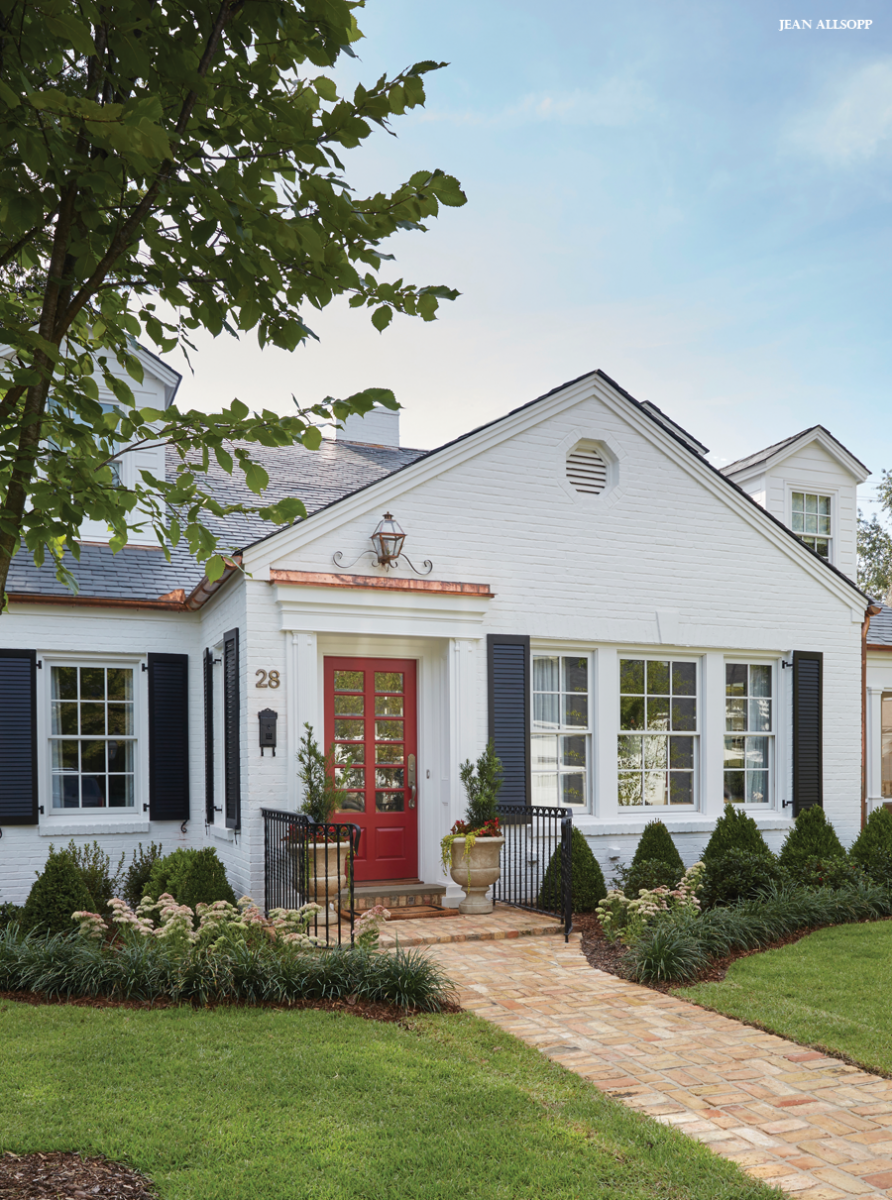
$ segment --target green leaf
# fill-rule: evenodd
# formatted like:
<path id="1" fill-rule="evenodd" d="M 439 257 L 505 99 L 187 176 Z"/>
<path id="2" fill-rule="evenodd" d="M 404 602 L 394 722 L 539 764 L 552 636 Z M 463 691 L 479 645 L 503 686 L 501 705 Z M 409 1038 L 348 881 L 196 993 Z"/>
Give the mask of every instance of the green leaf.
<path id="1" fill-rule="evenodd" d="M 4 81 L 0 80 L 0 99 L 10 108 L 16 108 L 20 103 L 20 99 Z"/>
<path id="2" fill-rule="evenodd" d="M 229 409 L 237 420 L 244 420 L 249 414 L 249 408 L 242 402 L 236 398 L 232 402 Z"/>
<path id="3" fill-rule="evenodd" d="M 234 468 L 234 464 L 232 456 L 225 450 L 221 447 L 215 447 L 214 451 L 217 462 L 226 473 L 231 475 Z"/>
<path id="4" fill-rule="evenodd" d="M 376 329 L 382 332 L 390 324 L 393 314 L 391 307 L 387 305 L 383 305 L 375 310 L 372 315 L 372 323 Z"/>
<path id="5" fill-rule="evenodd" d="M 205 573 L 208 581 L 212 583 L 217 581 L 223 575 L 225 568 L 225 564 L 223 559 L 219 554 L 214 554 L 205 562 Z"/>
<path id="6" fill-rule="evenodd" d="M 95 56 L 96 49 L 88 28 L 80 21 L 71 14 L 48 15 L 44 14 L 43 19 L 49 31 L 66 44 L 65 49 L 69 44 L 75 51 L 88 56 Z"/>
<path id="7" fill-rule="evenodd" d="M 251 463 L 245 466 L 245 480 L 248 487 L 251 491 L 257 494 L 261 493 L 268 485 L 269 481 L 269 476 L 263 467 L 256 463 Z"/>

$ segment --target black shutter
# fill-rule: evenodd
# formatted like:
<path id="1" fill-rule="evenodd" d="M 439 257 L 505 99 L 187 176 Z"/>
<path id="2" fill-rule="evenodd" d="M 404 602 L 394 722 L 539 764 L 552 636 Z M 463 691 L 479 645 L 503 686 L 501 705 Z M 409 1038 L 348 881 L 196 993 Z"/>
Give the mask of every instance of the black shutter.
<path id="1" fill-rule="evenodd" d="M 235 628 L 226 633 L 223 640 L 224 773 L 224 790 L 225 824 L 227 828 L 240 829 L 240 690 L 239 667 L 239 630 Z"/>
<path id="2" fill-rule="evenodd" d="M 36 719 L 36 652 L 32 650 L 0 649 L 0 829 L 4 825 L 30 825 L 38 823 Z"/>
<path id="3" fill-rule="evenodd" d="M 822 704 L 823 653 L 817 652 L 797 652 L 793 652 L 793 794 L 794 816 L 804 809 L 816 805 L 823 806 Z"/>
<path id="4" fill-rule="evenodd" d="M 205 796 L 206 820 L 208 824 L 213 824 L 214 818 L 214 723 L 213 678 L 214 655 L 212 649 L 206 649 L 204 656 L 204 721 L 205 743 Z"/>
<path id="5" fill-rule="evenodd" d="M 187 820 L 190 814 L 189 781 L 188 687 L 188 655 L 149 653 L 148 658 L 149 725 L 149 815 L 152 820 Z"/>
<path id="6" fill-rule="evenodd" d="M 530 767 L 530 640 L 528 636 L 487 635 L 489 691 L 489 736 L 494 741 L 495 751 L 502 763 L 502 785 L 498 796 L 499 804 L 531 804 Z"/>

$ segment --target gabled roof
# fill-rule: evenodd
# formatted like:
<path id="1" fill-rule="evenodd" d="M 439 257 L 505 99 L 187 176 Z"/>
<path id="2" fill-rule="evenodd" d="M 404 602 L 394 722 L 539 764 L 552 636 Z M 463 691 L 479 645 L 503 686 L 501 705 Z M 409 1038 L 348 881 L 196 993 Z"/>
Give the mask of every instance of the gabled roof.
<path id="1" fill-rule="evenodd" d="M 598 377 L 683 448 L 687 454 L 769 522 L 818 563 L 859 595 L 868 598 L 848 577 L 808 547 L 790 529 L 750 497 L 728 474 L 709 463 L 698 449 L 701 445 L 655 406 L 639 402 L 600 369 L 582 375 L 437 448 L 427 451 L 324 439 L 320 451 L 309 451 L 300 446 L 277 448 L 245 446 L 266 469 L 271 479 L 263 498 L 268 504 L 287 496 L 299 496 L 307 507 L 308 519 L 417 464 L 431 460 L 587 379 Z M 82 546 L 81 563 L 66 562 L 79 581 L 82 597 L 166 599 L 180 588 L 188 594 L 202 583 L 203 572 L 182 544 L 173 551 L 170 565 L 160 550 L 126 547 L 114 557 L 106 546 Z M 221 549 L 234 554 L 282 534 L 293 526 L 271 527 L 258 517 L 233 514 L 219 522 L 208 516 L 208 523 L 221 540 Z M 7 588 L 11 595 L 64 597 L 71 594 L 55 580 L 50 564 L 38 570 L 23 549 L 12 562 Z M 242 480 L 228 475 L 212 460 L 208 475 L 222 503 L 257 502 Z M 170 451 L 169 470 L 180 460 Z M 800 434 L 776 446 L 786 446 L 805 435 Z"/>
<path id="2" fill-rule="evenodd" d="M 822 425 L 815 425 L 792 436 L 769 446 L 746 457 L 721 467 L 721 473 L 727 476 L 747 474 L 760 467 L 779 462 L 800 448 L 815 440 L 820 441 L 853 475 L 858 476 L 860 467 L 865 479 L 870 473 L 870 469 L 859 460 Z"/>

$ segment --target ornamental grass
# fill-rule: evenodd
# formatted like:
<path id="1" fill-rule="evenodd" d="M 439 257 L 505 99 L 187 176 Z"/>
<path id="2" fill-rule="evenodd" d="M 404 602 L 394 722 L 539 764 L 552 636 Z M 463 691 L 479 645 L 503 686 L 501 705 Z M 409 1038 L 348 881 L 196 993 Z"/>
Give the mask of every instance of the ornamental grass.
<path id="1" fill-rule="evenodd" d="M 199 1005 L 234 1003 L 285 1005 L 301 1001 L 355 999 L 432 1012 L 441 1011 L 455 1002 L 454 988 L 439 966 L 418 951 L 399 950 L 383 953 L 360 947 L 338 947 L 309 951 L 304 947 L 244 942 L 192 947 L 185 952 L 152 937 L 121 943 L 101 943 L 81 935 L 28 935 L 13 925 L 0 932 L 0 992 L 34 992 L 51 999 L 103 997 L 119 1001 L 153 1002 L 162 999 Z"/>

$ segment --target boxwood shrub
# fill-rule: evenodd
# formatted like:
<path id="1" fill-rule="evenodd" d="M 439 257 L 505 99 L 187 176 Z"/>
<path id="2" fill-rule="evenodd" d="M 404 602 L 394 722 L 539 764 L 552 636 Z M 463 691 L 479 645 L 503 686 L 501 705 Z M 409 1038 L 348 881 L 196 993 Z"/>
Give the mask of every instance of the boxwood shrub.
<path id="1" fill-rule="evenodd" d="M 846 853 L 832 825 L 826 819 L 823 809 L 820 805 L 813 805 L 799 812 L 779 854 L 779 861 L 782 867 L 787 867 L 799 860 L 808 858 L 831 859 L 845 859 Z"/>
<path id="2" fill-rule="evenodd" d="M 573 827 L 571 840 L 572 911 L 579 913 L 594 912 L 598 904 L 606 895 L 606 886 L 601 869 L 581 831 Z M 547 911 L 559 912 L 561 908 L 561 846 L 558 845 L 552 855 L 544 875 L 537 900 L 537 906 Z"/>
<path id="3" fill-rule="evenodd" d="M 707 864 L 731 850 L 743 850 L 771 858 L 771 852 L 755 822 L 744 810 L 727 803 L 724 808 L 722 816 L 718 819 L 702 856 L 702 861 Z"/>

